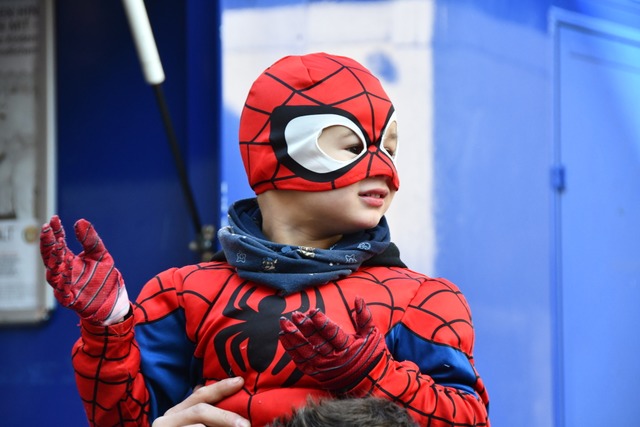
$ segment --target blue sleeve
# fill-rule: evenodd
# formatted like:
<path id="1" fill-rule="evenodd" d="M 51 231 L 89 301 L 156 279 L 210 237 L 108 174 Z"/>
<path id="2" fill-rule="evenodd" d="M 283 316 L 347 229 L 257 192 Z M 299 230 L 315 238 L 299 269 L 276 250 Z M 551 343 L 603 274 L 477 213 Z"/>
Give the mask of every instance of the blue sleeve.
<path id="1" fill-rule="evenodd" d="M 407 360 L 414 362 L 419 368 L 421 373 L 429 376 L 439 385 L 455 388 L 468 393 L 475 394 L 474 386 L 477 380 L 475 372 L 467 356 L 459 349 L 428 340 L 414 333 L 404 325 L 399 323 L 390 330 L 386 336 L 387 347 L 395 359 L 401 362 Z"/>
<path id="2" fill-rule="evenodd" d="M 178 309 L 159 320 L 148 323 L 140 323 L 135 326 L 136 339 L 140 349 L 141 357 L 141 369 L 150 395 L 151 411 L 150 417 L 151 421 L 163 414 L 170 408 L 183 400 L 190 392 L 200 373 L 194 371 L 199 366 L 193 355 L 195 344 L 188 339 L 185 330 L 185 318 L 183 309 Z"/>

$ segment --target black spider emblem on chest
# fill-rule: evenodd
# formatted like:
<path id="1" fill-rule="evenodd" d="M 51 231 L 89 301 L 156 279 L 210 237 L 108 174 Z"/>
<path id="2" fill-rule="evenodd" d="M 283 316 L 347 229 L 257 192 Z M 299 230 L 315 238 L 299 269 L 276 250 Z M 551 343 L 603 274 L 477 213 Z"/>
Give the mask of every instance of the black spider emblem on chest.
<path id="1" fill-rule="evenodd" d="M 258 287 L 254 285 L 244 285 L 237 288 L 225 306 L 223 316 L 240 321 L 221 330 L 214 338 L 214 347 L 221 367 L 230 375 L 235 375 L 228 356 L 230 355 L 236 366 L 245 373 L 248 369 L 242 354 L 246 354 L 246 360 L 251 370 L 260 373 L 266 372 L 272 365 L 271 375 L 278 375 L 281 371 L 291 360 L 287 353 L 282 354 L 279 359 L 275 361 L 278 346 L 279 320 L 282 316 L 289 317 L 295 311 L 306 311 L 311 309 L 309 295 L 304 291 L 300 293 L 301 298 L 300 305 L 292 310 L 286 311 L 286 302 L 285 297 L 278 295 L 276 291 L 260 300 L 255 308 L 249 305 L 248 301 Z M 282 382 L 283 387 L 289 386 L 296 383 L 303 374 L 297 369 Z M 324 311 L 324 303 L 320 292 L 314 288 L 316 302 L 316 306 Z"/>

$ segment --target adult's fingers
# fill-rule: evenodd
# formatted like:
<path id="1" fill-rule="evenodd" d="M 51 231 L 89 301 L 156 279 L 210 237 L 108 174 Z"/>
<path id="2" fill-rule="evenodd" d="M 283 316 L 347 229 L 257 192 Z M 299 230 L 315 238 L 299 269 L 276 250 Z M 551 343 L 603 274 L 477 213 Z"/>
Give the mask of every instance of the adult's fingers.
<path id="1" fill-rule="evenodd" d="M 158 418 L 153 422 L 153 427 L 191 427 L 195 426 L 204 427 L 250 427 L 249 421 L 239 415 L 229 411 L 223 410 L 214 406 L 220 400 L 239 391 L 242 387 L 244 383 L 243 378 L 236 378 L 226 379 L 210 385 L 197 388 L 189 397 L 182 402 L 167 411 L 164 416 Z"/>
<path id="2" fill-rule="evenodd" d="M 178 412 L 201 403 L 214 404 L 226 397 L 238 392 L 242 387 L 245 381 L 240 377 L 224 379 L 218 382 L 197 388 L 192 394 L 183 401 L 170 409 L 164 415 L 169 415 L 173 413 Z"/>
<path id="3" fill-rule="evenodd" d="M 173 413 L 165 415 L 156 419 L 151 427 L 182 427 L 191 426 L 222 427 L 250 427 L 250 422 L 239 415 L 232 412 L 220 409 L 212 405 L 205 403 L 197 403 L 197 404 Z"/>

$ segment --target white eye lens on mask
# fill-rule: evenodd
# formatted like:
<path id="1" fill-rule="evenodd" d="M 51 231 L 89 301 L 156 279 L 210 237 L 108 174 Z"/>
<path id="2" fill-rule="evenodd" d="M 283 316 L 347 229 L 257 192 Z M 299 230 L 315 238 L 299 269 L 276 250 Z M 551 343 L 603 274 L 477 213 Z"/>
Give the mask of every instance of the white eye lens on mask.
<path id="1" fill-rule="evenodd" d="M 326 173 L 335 171 L 358 160 L 367 150 L 364 136 L 360 128 L 344 116 L 332 114 L 315 114 L 296 117 L 287 124 L 284 133 L 288 153 L 291 158 L 306 169 L 316 173 Z M 361 141 L 361 149 L 357 156 L 347 161 L 338 160 L 325 153 L 318 144 L 318 139 L 323 130 L 332 126 L 343 126 L 353 131 Z"/>
<path id="2" fill-rule="evenodd" d="M 384 131 L 381 139 L 380 150 L 390 157 L 394 163 L 397 158 L 398 154 L 399 146 L 399 142 L 396 134 L 395 148 L 391 154 L 384 145 L 387 138 L 387 134 L 390 129 L 392 124 L 395 122 L 397 123 L 396 113 L 394 112 L 391 117 Z"/>
<path id="3" fill-rule="evenodd" d="M 357 161 L 367 152 L 366 139 L 358 126 L 346 117 L 335 114 L 313 114 L 295 117 L 287 123 L 284 132 L 288 155 L 296 162 L 307 170 L 317 173 L 325 173 L 332 172 Z M 353 131 L 361 143 L 361 149 L 354 158 L 345 161 L 336 159 L 327 154 L 318 144 L 318 139 L 324 129 L 333 126 L 343 126 Z M 381 144 L 380 148 L 393 162 L 397 154 L 397 147 L 393 154 L 389 153 Z M 395 121 L 395 112 L 389 122 Z"/>

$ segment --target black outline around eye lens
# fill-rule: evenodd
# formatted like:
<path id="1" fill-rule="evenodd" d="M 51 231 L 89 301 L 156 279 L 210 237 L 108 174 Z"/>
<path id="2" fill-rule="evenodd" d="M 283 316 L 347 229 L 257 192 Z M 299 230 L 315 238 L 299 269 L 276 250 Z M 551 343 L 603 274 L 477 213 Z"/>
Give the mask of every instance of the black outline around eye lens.
<path id="1" fill-rule="evenodd" d="M 370 146 L 375 145 L 388 156 L 393 164 L 394 158 L 382 145 L 382 131 L 375 143 L 370 140 L 368 134 L 354 115 L 345 110 L 330 106 L 323 105 L 311 106 L 292 106 L 284 105 L 275 108 L 271 114 L 270 139 L 275 155 L 279 162 L 290 170 L 296 175 L 313 182 L 330 182 L 339 178 L 360 163 L 358 159 L 364 156 Z M 324 115 L 328 114 L 338 115 L 344 117 L 356 125 L 364 138 L 364 148 L 353 161 L 340 168 L 330 172 L 322 173 L 314 172 L 306 168 L 291 157 L 288 152 L 288 146 L 285 137 L 285 130 L 290 121 L 300 116 Z M 392 105 L 386 117 L 384 130 L 386 129 L 395 110 Z"/>
<path id="2" fill-rule="evenodd" d="M 360 130 L 365 139 L 364 143 L 365 149 L 359 155 L 366 151 L 366 148 L 372 144 L 356 118 L 348 112 L 331 106 L 281 106 L 274 109 L 271 115 L 271 124 L 270 139 L 276 156 L 280 163 L 281 163 L 297 175 L 314 182 L 328 182 L 339 178 L 359 162 L 352 162 L 334 171 L 323 173 L 314 172 L 306 168 L 291 157 L 288 152 L 288 148 L 285 137 L 285 129 L 289 122 L 295 118 L 303 116 L 320 115 L 330 114 L 343 116 L 356 125 Z"/>

